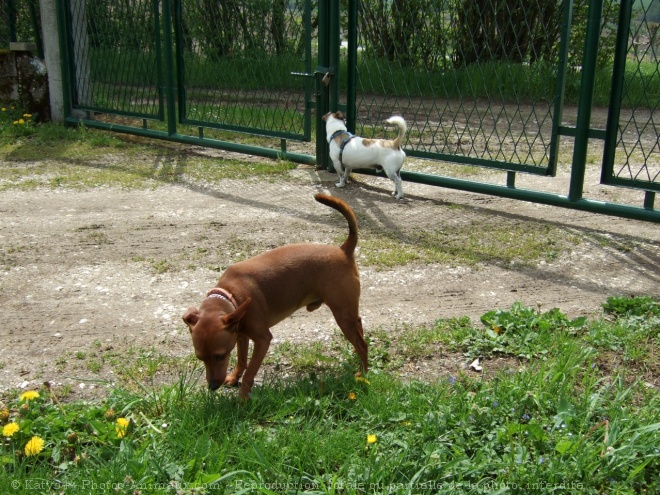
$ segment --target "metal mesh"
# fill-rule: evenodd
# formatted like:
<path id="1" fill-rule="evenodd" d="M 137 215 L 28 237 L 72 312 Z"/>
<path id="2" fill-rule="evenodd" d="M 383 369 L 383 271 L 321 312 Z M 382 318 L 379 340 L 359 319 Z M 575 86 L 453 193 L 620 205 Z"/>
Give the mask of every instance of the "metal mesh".
<path id="1" fill-rule="evenodd" d="M 185 95 L 183 122 L 211 127 L 259 132 L 281 137 L 303 137 L 306 103 L 305 81 L 291 76 L 291 72 L 308 72 L 311 65 L 305 39 L 305 13 L 303 1 L 265 0 L 248 2 L 238 1 L 190 0 L 183 3 L 180 34 L 177 47 L 183 70 L 183 88 Z"/>
<path id="2" fill-rule="evenodd" d="M 405 148 L 413 155 L 430 156 L 491 166 L 503 166 L 515 169 L 520 165 L 545 170 L 549 163 L 553 111 L 558 78 L 556 42 L 558 38 L 562 6 L 555 1 L 501 0 L 422 0 L 385 2 L 377 0 L 360 1 L 357 121 L 366 135 L 380 133 L 383 119 L 394 113 L 402 114 L 411 126 Z"/>
<path id="3" fill-rule="evenodd" d="M 39 12 L 39 0 L 0 0 L 0 49 L 8 49 L 11 42 L 21 41 L 22 42 L 33 42 L 41 45 L 41 32 Z"/>
<path id="4" fill-rule="evenodd" d="M 158 27 L 158 2 L 150 0 L 133 0 L 129 2 L 115 0 L 100 2 L 93 0 L 69 0 L 68 20 L 73 41 L 70 46 L 72 65 L 73 107 L 81 109 L 91 109 L 111 113 L 153 118 L 159 116 L 162 110 L 162 97 L 159 91 L 159 55 L 160 31 Z"/>
<path id="5" fill-rule="evenodd" d="M 614 167 L 614 175 L 618 178 L 653 183 L 660 183 L 660 121 L 660 2 L 645 0 L 633 13 L 629 40 L 623 89 L 623 103 L 629 108 L 621 112 L 619 120 L 619 135 L 617 145 L 617 162 Z M 640 88 L 640 80 L 645 82 Z"/>
<path id="6" fill-rule="evenodd" d="M 603 181 L 658 191 L 660 76 L 658 58 L 658 0 L 639 1 L 631 24 L 624 81 L 611 75 L 613 51 L 619 59 L 624 49 L 616 19 L 627 12 L 618 0 L 604 0 L 599 35 L 587 25 L 587 13 L 596 2 L 589 0 L 365 0 L 346 4 L 332 2 L 328 11 L 320 12 L 314 0 L 107 0 L 65 0 L 67 9 L 69 78 L 73 108 L 167 122 L 167 137 L 198 133 L 200 142 L 209 140 L 202 129 L 209 128 L 280 138 L 280 151 L 286 151 L 285 139 L 311 140 L 311 111 L 315 103 L 326 111 L 327 103 L 337 104 L 337 83 L 360 135 L 377 138 L 388 132 L 383 121 L 392 114 L 403 114 L 409 125 L 405 146 L 408 155 L 553 176 L 559 152 L 559 138 L 575 137 L 575 149 L 588 141 L 560 116 L 576 113 L 562 103 L 588 105 L 582 80 L 582 55 L 598 44 L 596 66 L 597 106 L 612 86 L 622 87 L 622 111 L 608 121 L 607 130 L 588 128 L 588 140 L 605 139 Z M 336 71 L 327 90 L 317 78 L 316 95 L 311 94 L 312 78 L 291 76 L 325 71 L 330 64 Z M 223 144 L 254 139 L 241 134 L 212 131 Z M 357 34 L 357 52 L 341 51 L 334 41 L 349 38 L 351 46 Z M 317 128 L 317 150 L 324 149 L 323 132 Z"/>

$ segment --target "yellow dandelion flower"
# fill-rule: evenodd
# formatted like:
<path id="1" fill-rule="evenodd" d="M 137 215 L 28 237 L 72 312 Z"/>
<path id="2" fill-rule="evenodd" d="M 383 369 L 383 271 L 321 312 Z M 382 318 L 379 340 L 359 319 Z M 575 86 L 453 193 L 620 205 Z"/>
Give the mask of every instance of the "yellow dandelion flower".
<path id="1" fill-rule="evenodd" d="M 12 437 L 15 433 L 19 431 L 20 429 L 19 425 L 17 423 L 11 422 L 4 426 L 2 430 L 2 435 L 7 438 Z"/>
<path id="2" fill-rule="evenodd" d="M 368 434 L 370 435 L 367 435 L 367 443 L 369 444 L 373 444 L 377 442 L 377 436 L 372 434 Z"/>
<path id="3" fill-rule="evenodd" d="M 25 124 L 25 120 L 22 118 L 18 120 L 18 123 L 21 125 Z"/>
<path id="4" fill-rule="evenodd" d="M 0 412 L 0 423 L 2 423 L 6 422 L 9 418 L 9 410 L 6 408 L 1 411 Z"/>
<path id="5" fill-rule="evenodd" d="M 29 390 L 31 391 L 27 391 L 22 394 L 21 393 L 20 399 L 21 401 L 26 400 L 32 400 L 40 397 L 39 393 L 36 391 Z"/>
<path id="6" fill-rule="evenodd" d="M 117 434 L 119 438 L 123 438 L 127 433 L 128 427 L 130 423 L 130 421 L 125 418 L 118 418 L 116 422 L 117 426 L 115 427 Z"/>
<path id="7" fill-rule="evenodd" d="M 38 436 L 33 436 L 28 442 L 25 447 L 24 451 L 26 456 L 33 456 L 38 454 L 43 451 L 44 445 L 45 443 L 43 439 Z"/>
<path id="8" fill-rule="evenodd" d="M 3 106 L 1 110 L 3 111 L 1 112 L 4 112 L 6 111 L 6 108 L 4 107 Z"/>
<path id="9" fill-rule="evenodd" d="M 370 385 L 370 382 L 365 378 L 361 376 L 356 376 L 355 379 L 357 382 L 361 382 L 366 384 L 369 385 Z"/>
<path id="10" fill-rule="evenodd" d="M 24 114 L 23 115 L 24 118 L 28 118 L 28 119 L 32 117 L 32 114 L 26 113 Z"/>
<path id="11" fill-rule="evenodd" d="M 13 125 L 18 125 L 18 121 L 16 119 L 14 122 L 13 120 Z"/>
<path id="12" fill-rule="evenodd" d="M 356 394 L 354 392 L 350 392 L 348 395 L 348 399 L 354 401 L 352 400 L 356 400 Z"/>

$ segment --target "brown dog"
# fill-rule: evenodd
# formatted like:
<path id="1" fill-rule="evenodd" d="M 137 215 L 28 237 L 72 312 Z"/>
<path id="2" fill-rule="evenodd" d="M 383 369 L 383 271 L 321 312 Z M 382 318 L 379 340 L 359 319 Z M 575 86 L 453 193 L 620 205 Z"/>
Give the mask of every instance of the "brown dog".
<path id="1" fill-rule="evenodd" d="M 302 307 L 311 312 L 326 303 L 347 340 L 352 344 L 360 359 L 363 372 L 368 372 L 368 353 L 359 312 L 360 283 L 358 270 L 354 258 L 358 235 L 357 221 L 353 211 L 343 200 L 317 193 L 316 200 L 341 212 L 348 222 L 349 235 L 341 247 L 309 243 L 283 246 L 230 266 L 223 274 L 216 285 L 202 302 L 199 309 L 191 307 L 182 318 L 189 327 L 196 356 L 205 363 L 207 383 L 210 389 L 215 390 L 222 385 L 236 386 L 243 375 L 240 396 L 245 399 L 249 398 L 256 374 L 268 350 L 272 337 L 270 328 Z M 237 345 L 237 368 L 228 376 L 227 372 L 231 351 Z M 253 340 L 254 348 L 248 364 L 248 341 Z"/>

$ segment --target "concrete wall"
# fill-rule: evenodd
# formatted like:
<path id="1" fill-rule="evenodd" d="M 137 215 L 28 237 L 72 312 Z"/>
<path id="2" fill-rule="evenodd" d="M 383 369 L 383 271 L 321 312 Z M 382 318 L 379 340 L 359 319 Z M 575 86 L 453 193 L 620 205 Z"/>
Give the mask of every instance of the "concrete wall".
<path id="1" fill-rule="evenodd" d="M 58 30 L 56 0 L 39 0 L 45 61 L 48 77 L 51 117 L 53 122 L 61 123 L 64 119 L 64 107 L 62 75 L 62 66 Z"/>
<path id="2" fill-rule="evenodd" d="M 13 51 L 0 51 L 0 100 L 4 104 L 14 103 L 23 111 L 36 115 L 38 121 L 51 121 L 51 112 L 48 85 L 48 76 L 45 64 L 29 51 L 23 50 L 21 44 L 12 44 Z"/>

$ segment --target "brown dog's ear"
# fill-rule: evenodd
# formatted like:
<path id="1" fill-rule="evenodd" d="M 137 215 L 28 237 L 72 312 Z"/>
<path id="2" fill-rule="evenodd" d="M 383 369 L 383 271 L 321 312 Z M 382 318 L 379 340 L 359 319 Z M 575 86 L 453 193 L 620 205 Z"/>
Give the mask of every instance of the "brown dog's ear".
<path id="1" fill-rule="evenodd" d="M 198 309 L 194 307 L 190 307 L 187 311 L 183 316 L 183 320 L 189 327 L 192 332 L 192 327 L 194 327 L 197 322 L 199 318 L 199 313 Z"/>
<path id="2" fill-rule="evenodd" d="M 233 312 L 222 317 L 223 324 L 227 327 L 234 326 L 236 324 L 244 317 L 251 302 L 251 298 L 248 298 L 245 302 L 238 306 Z"/>
<path id="3" fill-rule="evenodd" d="M 345 121 L 346 120 L 346 116 L 341 111 L 337 111 L 335 114 L 336 119 L 337 118 Z"/>

